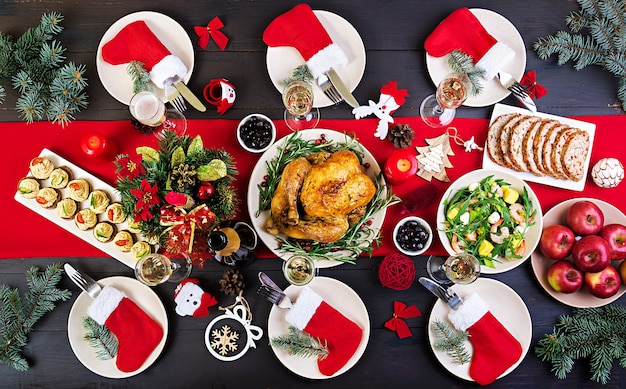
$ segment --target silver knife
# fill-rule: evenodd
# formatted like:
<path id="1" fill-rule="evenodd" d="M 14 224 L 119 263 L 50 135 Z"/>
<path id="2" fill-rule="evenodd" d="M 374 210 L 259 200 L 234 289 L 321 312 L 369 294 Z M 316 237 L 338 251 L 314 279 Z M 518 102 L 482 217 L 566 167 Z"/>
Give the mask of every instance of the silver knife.
<path id="1" fill-rule="evenodd" d="M 528 109 L 535 114 L 537 112 L 537 108 L 534 102 L 530 96 L 526 92 L 523 86 L 511 75 L 507 73 L 503 72 L 497 73 L 497 77 L 501 85 L 508 90 Z"/>
<path id="2" fill-rule="evenodd" d="M 349 89 L 348 89 L 334 69 L 331 69 L 326 72 L 326 74 L 339 93 L 348 104 L 354 108 L 358 107 L 359 104 L 355 97 L 351 93 Z"/>
<path id="3" fill-rule="evenodd" d="M 293 305 L 289 297 L 285 295 L 281 288 L 268 276 L 262 271 L 257 274 L 262 285 L 266 285 L 265 286 L 281 293 L 283 296 L 277 305 L 282 308 L 289 308 Z"/>
<path id="4" fill-rule="evenodd" d="M 201 112 L 205 112 L 206 108 L 202 102 L 198 99 L 184 83 L 182 80 L 177 82 L 173 83 L 174 86 L 191 105 L 196 109 Z"/>
<path id="5" fill-rule="evenodd" d="M 95 280 L 73 268 L 69 263 L 64 264 L 64 269 L 66 273 L 73 282 L 81 289 L 87 293 L 90 297 L 95 299 L 101 291 L 101 287 Z"/>
<path id="6" fill-rule="evenodd" d="M 424 286 L 432 293 L 439 298 L 448 304 L 451 308 L 456 310 L 463 302 L 461 298 L 453 291 L 449 288 L 447 288 L 429 278 L 424 277 L 420 277 L 419 282 Z"/>

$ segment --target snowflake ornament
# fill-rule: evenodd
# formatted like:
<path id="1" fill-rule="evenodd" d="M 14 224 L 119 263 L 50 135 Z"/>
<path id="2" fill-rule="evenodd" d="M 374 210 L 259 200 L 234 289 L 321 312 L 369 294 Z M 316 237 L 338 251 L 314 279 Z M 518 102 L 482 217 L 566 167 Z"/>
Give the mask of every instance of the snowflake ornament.
<path id="1" fill-rule="evenodd" d="M 228 325 L 224 325 L 219 329 L 213 329 L 211 332 L 211 336 L 213 340 L 211 343 L 211 347 L 219 352 L 219 354 L 223 356 L 227 355 L 227 353 L 236 351 L 238 346 L 237 341 L 239 338 L 239 333 L 232 330 Z"/>

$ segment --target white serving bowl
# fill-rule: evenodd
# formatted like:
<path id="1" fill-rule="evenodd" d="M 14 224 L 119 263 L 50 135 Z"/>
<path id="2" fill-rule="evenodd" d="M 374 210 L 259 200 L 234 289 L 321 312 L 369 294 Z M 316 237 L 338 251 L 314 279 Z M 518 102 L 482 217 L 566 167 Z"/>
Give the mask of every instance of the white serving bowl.
<path id="1" fill-rule="evenodd" d="M 496 179 L 501 179 L 509 183 L 511 188 L 522 194 L 525 187 L 529 198 L 536 212 L 534 219 L 534 223 L 528 230 L 525 235 L 525 252 L 520 259 L 512 260 L 508 260 L 504 258 L 497 258 L 500 262 L 494 262 L 495 268 L 485 266 L 481 266 L 481 273 L 488 274 L 493 274 L 502 273 L 512 269 L 520 265 L 529 258 L 537 246 L 541 237 L 543 222 L 543 217 L 540 203 L 536 195 L 530 186 L 525 182 L 509 173 L 501 171 L 484 169 L 480 169 L 470 172 L 459 178 L 453 183 L 450 186 L 443 195 L 437 211 L 437 232 L 443 247 L 451 255 L 455 253 L 445 232 L 445 223 L 444 202 L 451 197 L 458 191 L 469 186 L 470 184 L 479 182 L 488 176 L 492 176 Z"/>
<path id="2" fill-rule="evenodd" d="M 403 254 L 411 256 L 415 256 L 423 254 L 431 246 L 433 238 L 433 233 L 432 229 L 426 220 L 416 216 L 409 216 L 402 219 L 395 225 L 393 233 L 393 241 L 397 249 Z M 396 237 L 401 226 L 410 221 L 416 221 L 425 229 L 428 234 L 428 238 L 424 246 L 421 250 L 417 250 L 413 251 L 404 249 L 398 244 Z"/>
<path id="3" fill-rule="evenodd" d="M 270 148 L 275 141 L 276 137 L 276 128 L 274 124 L 271 119 L 266 116 L 262 114 L 255 113 L 247 116 L 242 119 L 239 123 L 237 127 L 237 138 L 240 145 L 247 151 L 254 153 L 261 153 L 265 151 Z M 271 126 L 271 138 L 269 143 L 263 148 L 253 148 L 246 145 L 242 139 L 241 134 L 242 126 L 247 122 L 253 117 L 257 117 L 263 120 L 268 122 Z"/>

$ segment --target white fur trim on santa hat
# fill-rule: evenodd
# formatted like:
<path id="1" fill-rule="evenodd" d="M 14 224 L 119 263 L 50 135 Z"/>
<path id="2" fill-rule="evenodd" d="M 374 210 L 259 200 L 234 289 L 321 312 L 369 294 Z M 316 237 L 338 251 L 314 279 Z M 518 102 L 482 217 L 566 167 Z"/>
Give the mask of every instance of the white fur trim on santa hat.
<path id="1" fill-rule="evenodd" d="M 324 73 L 332 68 L 337 69 L 347 64 L 348 62 L 348 58 L 342 49 L 336 44 L 332 43 L 316 53 L 306 62 L 308 69 L 315 80 Z"/>
<path id="2" fill-rule="evenodd" d="M 285 317 L 286 321 L 298 328 L 300 330 L 304 330 L 310 320 L 322 302 L 323 300 L 320 296 L 309 287 L 303 287 L 303 288 L 297 299 L 296 303 L 290 308 Z"/>
<path id="3" fill-rule="evenodd" d="M 475 66 L 485 70 L 484 79 L 489 80 L 493 79 L 502 68 L 515 57 L 515 53 L 509 46 L 502 42 L 498 41 L 482 56 Z"/>
<path id="4" fill-rule="evenodd" d="M 111 286 L 105 286 L 100 293 L 87 309 L 87 314 L 99 324 L 104 326 L 106 321 L 111 314 L 118 306 L 121 300 L 126 297 L 125 293 Z"/>
<path id="5" fill-rule="evenodd" d="M 150 72 L 150 78 L 155 85 L 160 88 L 164 88 L 164 82 L 171 77 L 177 77 L 182 80 L 187 73 L 188 70 L 186 66 L 179 57 L 172 55 L 167 55 L 154 66 Z"/>
<path id="6" fill-rule="evenodd" d="M 456 329 L 460 331 L 464 331 L 475 323 L 483 316 L 487 313 L 489 309 L 487 304 L 478 294 L 472 293 L 463 300 L 463 304 L 456 310 L 451 310 L 448 316 L 449 319 Z"/>

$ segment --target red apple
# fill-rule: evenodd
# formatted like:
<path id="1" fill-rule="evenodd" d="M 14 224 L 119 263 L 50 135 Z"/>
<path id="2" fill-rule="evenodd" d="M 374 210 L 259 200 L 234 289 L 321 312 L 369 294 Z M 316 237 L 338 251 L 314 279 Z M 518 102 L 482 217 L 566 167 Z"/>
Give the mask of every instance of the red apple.
<path id="1" fill-rule="evenodd" d="M 603 227 L 599 233 L 599 236 L 603 237 L 609 244 L 611 248 L 611 260 L 620 260 L 626 258 L 626 226 L 622 224 L 614 223 L 612 224 L 608 224 Z"/>
<path id="2" fill-rule="evenodd" d="M 549 258 L 556 260 L 563 259 L 570 255 L 573 246 L 575 242 L 575 234 L 571 229 L 563 225 L 552 225 L 546 227 L 543 229 L 539 244 L 540 249 L 543 255 Z"/>
<path id="3" fill-rule="evenodd" d="M 548 283 L 555 291 L 563 293 L 572 293 L 578 291 L 583 284 L 583 272 L 579 269 L 571 262 L 567 260 L 560 260 L 553 263 L 548 270 L 547 277 Z"/>
<path id="4" fill-rule="evenodd" d="M 617 293 L 621 285 L 620 275 L 614 267 L 609 265 L 606 268 L 599 272 L 587 272 L 584 276 L 584 284 L 588 291 L 596 297 L 605 298 L 611 297 Z"/>
<path id="5" fill-rule="evenodd" d="M 577 235 L 588 235 L 597 234 L 602 228 L 604 224 L 604 215 L 601 209 L 593 202 L 586 200 L 582 200 L 575 203 L 569 208 L 566 219 L 567 220 L 567 224 Z"/>
<path id="6" fill-rule="evenodd" d="M 572 250 L 572 258 L 575 265 L 584 272 L 598 272 L 602 270 L 610 264 L 611 249 L 608 242 L 602 237 L 595 235 L 587 235 L 574 243 Z"/>
<path id="7" fill-rule="evenodd" d="M 623 261 L 622 261 L 619 267 L 619 271 L 621 278 L 622 283 L 625 284 L 626 284 L 626 260 L 625 260 Z"/>

